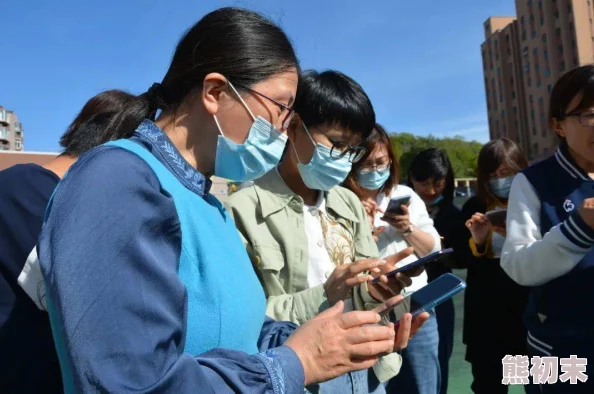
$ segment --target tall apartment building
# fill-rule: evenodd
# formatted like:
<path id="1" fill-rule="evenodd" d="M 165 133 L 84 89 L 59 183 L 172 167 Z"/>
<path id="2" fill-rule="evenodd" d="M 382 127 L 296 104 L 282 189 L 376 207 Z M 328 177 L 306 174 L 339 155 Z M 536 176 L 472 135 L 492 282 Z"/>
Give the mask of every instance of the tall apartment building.
<path id="1" fill-rule="evenodd" d="M 24 134 L 21 122 L 18 119 L 15 113 L 0 106 L 0 151 L 20 151 L 24 150 Z"/>
<path id="2" fill-rule="evenodd" d="M 491 17 L 484 24 L 486 40 L 481 47 L 482 53 L 490 133 L 490 138 L 509 137 L 518 143 L 531 160 L 537 160 L 552 154 L 559 140 L 548 124 L 548 101 L 553 85 L 563 73 L 577 66 L 594 63 L 594 10 L 591 0 L 516 0 L 517 17 Z"/>

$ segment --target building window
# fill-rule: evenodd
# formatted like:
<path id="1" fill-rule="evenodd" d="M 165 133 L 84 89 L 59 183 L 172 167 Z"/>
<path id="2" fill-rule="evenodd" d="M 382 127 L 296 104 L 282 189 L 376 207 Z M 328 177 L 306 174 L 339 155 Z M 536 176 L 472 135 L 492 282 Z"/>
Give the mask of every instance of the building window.
<path id="1" fill-rule="evenodd" d="M 525 57 L 527 57 L 529 55 L 529 51 L 527 46 L 526 45 L 523 49 L 522 55 Z"/>
<path id="2" fill-rule="evenodd" d="M 532 103 L 533 103 L 533 95 L 529 95 L 529 102 Z"/>
<path id="3" fill-rule="evenodd" d="M 0 109 L 0 121 L 5 122 L 7 122 L 7 114 L 5 109 L 1 108 Z"/>
<path id="4" fill-rule="evenodd" d="M 0 127 L 0 138 L 5 139 L 9 138 L 8 137 L 8 129 L 5 127 Z"/>
<path id="5" fill-rule="evenodd" d="M 552 90 L 552 85 L 549 84 L 547 87 L 547 92 L 550 94 Z"/>
<path id="6" fill-rule="evenodd" d="M 530 87 L 531 87 L 532 83 L 531 85 L 531 80 L 530 76 L 527 80 L 527 86 Z"/>
<path id="7" fill-rule="evenodd" d="M 554 14 L 555 18 L 559 18 L 559 11 L 556 9 L 554 12 Z"/>
<path id="8" fill-rule="evenodd" d="M 560 72 L 564 72 L 566 67 L 565 63 L 563 60 L 560 64 Z"/>
<path id="9" fill-rule="evenodd" d="M 545 76 L 548 77 L 551 75 L 551 72 L 549 68 L 548 67 L 545 71 Z"/>
<path id="10" fill-rule="evenodd" d="M 522 40 L 525 40 L 523 41 L 527 40 L 527 33 L 525 29 L 523 29 L 522 34 Z"/>
<path id="11" fill-rule="evenodd" d="M 543 127 L 542 132 L 542 137 L 546 137 L 547 136 L 547 132 L 546 127 Z"/>
<path id="12" fill-rule="evenodd" d="M 544 16 L 540 16 L 540 25 L 543 26 L 544 24 Z"/>
<path id="13" fill-rule="evenodd" d="M 534 31 L 532 31 L 531 36 L 532 40 L 533 39 L 536 37 L 536 32 Z"/>
<path id="14" fill-rule="evenodd" d="M 563 45 L 559 45 L 558 48 L 558 52 L 561 56 L 563 53 Z"/>
<path id="15" fill-rule="evenodd" d="M 542 8 L 542 0 L 539 0 L 538 5 L 538 9 L 541 10 L 542 10 L 543 6 Z"/>
<path id="16" fill-rule="evenodd" d="M 524 66 L 524 71 L 528 73 L 530 69 L 530 64 L 528 61 Z"/>
<path id="17" fill-rule="evenodd" d="M 547 38 L 546 33 L 542 35 L 542 40 L 545 44 L 547 42 Z"/>
<path id="18" fill-rule="evenodd" d="M 502 110 L 501 113 L 502 118 L 505 118 L 506 112 L 505 110 Z"/>
<path id="19" fill-rule="evenodd" d="M 555 32 L 556 33 L 556 37 L 561 37 L 561 29 L 559 28 L 557 28 Z"/>
<path id="20" fill-rule="evenodd" d="M 516 99 L 516 94 L 515 90 L 513 90 L 511 95 L 512 99 Z"/>
<path id="21" fill-rule="evenodd" d="M 531 111 L 531 118 L 534 122 L 535 118 L 535 112 L 533 108 Z"/>
<path id="22" fill-rule="evenodd" d="M 510 85 L 513 86 L 514 84 L 514 80 L 512 76 L 510 79 Z"/>
<path id="23" fill-rule="evenodd" d="M 542 83 L 540 79 L 538 80 L 537 81 L 537 87 L 541 87 Z"/>
<path id="24" fill-rule="evenodd" d="M 537 134 L 537 132 L 536 127 L 533 127 L 532 131 L 534 136 L 538 135 Z"/>
<path id="25" fill-rule="evenodd" d="M 20 150 L 22 149 L 22 145 L 21 141 L 17 140 L 16 142 L 15 140 L 15 146 L 16 150 Z"/>
<path id="26" fill-rule="evenodd" d="M 513 109 L 513 114 L 516 115 L 517 115 L 517 107 L 514 106 Z"/>

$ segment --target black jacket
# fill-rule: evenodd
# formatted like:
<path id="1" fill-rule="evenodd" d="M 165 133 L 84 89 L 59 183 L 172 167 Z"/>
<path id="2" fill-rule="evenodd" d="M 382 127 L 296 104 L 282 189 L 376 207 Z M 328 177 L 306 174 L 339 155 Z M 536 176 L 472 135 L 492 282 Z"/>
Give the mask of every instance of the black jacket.
<path id="1" fill-rule="evenodd" d="M 520 355 L 526 354 L 526 333 L 522 318 L 528 297 L 529 289 L 516 284 L 501 268 L 499 259 L 480 257 L 476 257 L 472 254 L 468 243 L 470 236 L 466 243 L 468 250 L 468 264 L 467 287 L 465 291 L 465 308 L 463 341 L 467 346 L 466 359 L 471 362 L 486 356 L 497 354 L 502 357 L 507 354 Z M 476 212 L 485 213 L 487 208 L 485 203 L 473 196 L 463 207 L 462 213 L 466 221 Z"/>

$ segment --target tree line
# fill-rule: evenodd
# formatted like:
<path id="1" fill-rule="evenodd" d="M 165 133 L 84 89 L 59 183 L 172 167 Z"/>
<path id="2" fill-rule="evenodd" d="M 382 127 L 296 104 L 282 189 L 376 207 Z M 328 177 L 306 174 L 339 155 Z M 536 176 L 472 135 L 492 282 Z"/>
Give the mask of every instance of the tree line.
<path id="1" fill-rule="evenodd" d="M 446 151 L 452 164 L 456 178 L 475 177 L 476 173 L 478 154 L 483 144 L 476 141 L 468 141 L 462 136 L 456 136 L 452 138 L 438 138 L 430 135 L 426 137 L 418 136 L 408 133 L 392 133 L 391 136 L 392 143 L 400 163 L 400 173 L 401 179 L 404 179 L 408 171 L 411 161 L 418 152 L 428 148 L 438 148 Z"/>

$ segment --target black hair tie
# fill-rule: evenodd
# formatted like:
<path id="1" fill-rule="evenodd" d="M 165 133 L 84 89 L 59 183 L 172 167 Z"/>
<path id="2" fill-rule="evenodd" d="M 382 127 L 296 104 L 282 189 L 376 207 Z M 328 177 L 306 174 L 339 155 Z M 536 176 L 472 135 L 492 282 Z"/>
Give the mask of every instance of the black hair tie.
<path id="1" fill-rule="evenodd" d="M 164 100 L 164 90 L 163 86 L 159 83 L 154 83 L 147 91 L 146 95 L 152 107 L 159 109 L 163 107 L 165 103 Z"/>

